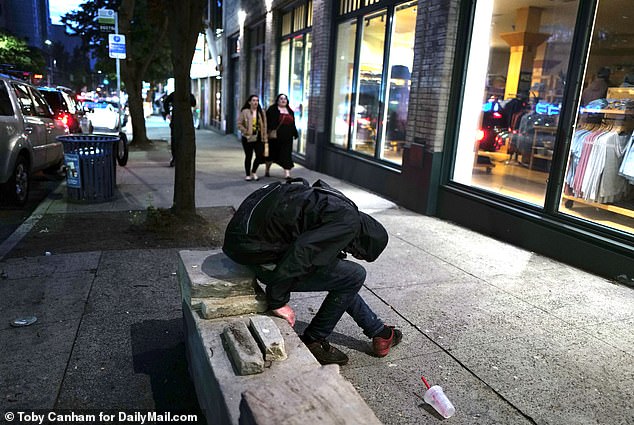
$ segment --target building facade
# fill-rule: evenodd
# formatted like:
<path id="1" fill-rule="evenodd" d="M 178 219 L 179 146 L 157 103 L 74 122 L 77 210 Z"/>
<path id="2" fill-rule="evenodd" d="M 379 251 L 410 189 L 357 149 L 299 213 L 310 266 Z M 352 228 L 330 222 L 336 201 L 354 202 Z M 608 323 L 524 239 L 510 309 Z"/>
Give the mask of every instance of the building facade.
<path id="1" fill-rule="evenodd" d="M 4 0 L 0 6 L 0 21 L 3 22 L 3 27 L 12 34 L 25 40 L 30 47 L 43 48 L 45 40 L 49 39 L 48 26 L 50 21 L 48 0 Z"/>
<path id="2" fill-rule="evenodd" d="M 634 153 L 631 136 L 634 129 L 634 29 L 627 11 L 628 0 L 581 1 L 577 0 L 414 0 L 316 0 L 282 1 L 244 0 L 223 4 L 223 43 L 220 114 L 224 132 L 237 134 L 234 119 L 249 94 L 257 94 L 266 108 L 280 92 L 288 94 L 301 134 L 294 146 L 295 159 L 303 165 L 365 187 L 412 210 L 451 220 L 487 234 L 612 278 L 622 275 L 634 276 Z M 505 253 L 482 253 L 483 263 Z"/>

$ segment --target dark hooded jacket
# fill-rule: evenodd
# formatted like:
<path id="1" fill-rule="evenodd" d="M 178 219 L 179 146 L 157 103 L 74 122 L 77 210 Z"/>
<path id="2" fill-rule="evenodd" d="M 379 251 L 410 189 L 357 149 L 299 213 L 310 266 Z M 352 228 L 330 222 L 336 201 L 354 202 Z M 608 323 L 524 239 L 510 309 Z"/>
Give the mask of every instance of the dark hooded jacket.
<path id="1" fill-rule="evenodd" d="M 367 214 L 360 212 L 354 203 L 340 192 L 319 180 L 311 187 L 304 179 L 296 179 L 290 183 L 273 183 L 256 190 L 244 200 L 227 226 L 223 248 L 226 255 L 238 263 L 246 265 L 276 265 L 255 268 L 259 280 L 267 285 L 267 297 L 270 309 L 276 309 L 287 303 L 292 289 L 304 278 L 320 267 L 328 265 L 335 261 L 340 253 L 346 252 L 366 261 L 375 261 L 388 243 L 388 236 L 383 226 Z"/>

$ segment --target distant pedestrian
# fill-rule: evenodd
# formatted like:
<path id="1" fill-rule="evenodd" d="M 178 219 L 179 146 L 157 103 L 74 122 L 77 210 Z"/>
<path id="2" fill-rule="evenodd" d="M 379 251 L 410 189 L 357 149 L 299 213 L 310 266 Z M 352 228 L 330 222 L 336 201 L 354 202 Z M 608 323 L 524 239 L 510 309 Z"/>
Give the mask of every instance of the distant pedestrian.
<path id="1" fill-rule="evenodd" d="M 171 153 L 172 157 L 170 161 L 170 167 L 174 167 L 175 163 L 175 148 L 174 125 L 173 113 L 174 111 L 174 92 L 173 92 L 166 96 L 163 102 L 164 111 L 166 115 L 166 118 L 170 120 L 170 143 Z M 192 92 L 190 95 L 190 104 L 192 108 L 196 106 L 196 99 Z"/>
<path id="2" fill-rule="evenodd" d="M 157 99 L 156 103 L 162 117 L 164 121 L 166 121 L 168 113 L 165 107 L 165 100 L 168 94 L 164 93 Z"/>
<path id="3" fill-rule="evenodd" d="M 260 105 L 258 96 L 254 95 L 250 95 L 248 99 L 242 107 L 237 119 L 237 126 L 241 134 L 241 141 L 245 155 L 244 166 L 246 176 L 245 181 L 258 180 L 257 169 L 260 164 L 266 163 L 266 158 L 268 154 L 267 121 L 266 117 Z M 255 152 L 255 159 L 252 158 Z"/>
<path id="4" fill-rule="evenodd" d="M 298 131 L 295 124 L 294 112 L 290 107 L 288 103 L 288 97 L 284 94 L 279 94 L 276 98 L 275 104 L 268 107 L 266 115 L 269 128 L 269 137 L 270 149 L 269 160 L 266 165 L 266 170 L 265 174 L 268 178 L 271 165 L 274 161 L 284 169 L 284 178 L 291 179 L 291 170 L 294 166 L 292 154 L 293 139 L 299 137 Z"/>

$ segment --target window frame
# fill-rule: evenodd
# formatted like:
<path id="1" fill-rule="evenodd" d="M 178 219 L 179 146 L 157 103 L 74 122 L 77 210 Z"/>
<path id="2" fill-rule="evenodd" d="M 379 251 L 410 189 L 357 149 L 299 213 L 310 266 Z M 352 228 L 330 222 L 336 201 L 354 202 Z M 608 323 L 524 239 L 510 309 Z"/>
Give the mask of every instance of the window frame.
<path id="1" fill-rule="evenodd" d="M 387 88 L 389 84 L 389 61 L 391 49 L 392 33 L 394 22 L 394 14 L 397 7 L 410 0 L 390 0 L 384 1 L 380 0 L 366 6 L 362 6 L 350 12 L 341 14 L 337 10 L 333 25 L 333 35 L 331 39 L 331 49 L 336 55 L 339 25 L 343 23 L 356 20 L 357 29 L 355 39 L 355 53 L 352 86 L 354 90 L 350 95 L 350 106 L 349 113 L 351 118 L 348 127 L 348 142 L 346 146 L 339 146 L 329 141 L 328 147 L 347 154 L 379 164 L 385 167 L 399 171 L 402 169 L 402 164 L 382 158 L 382 150 L 386 141 L 377 139 L 382 135 L 382 130 L 385 112 L 385 108 L 379 108 L 379 112 L 373 154 L 369 155 L 354 150 L 351 143 L 354 131 L 356 113 L 355 106 L 358 101 L 359 59 L 363 32 L 364 18 L 385 9 L 386 17 L 383 52 L 383 67 L 379 101 L 384 103 L 387 95 Z M 329 103 L 334 104 L 335 68 L 331 66 L 329 82 L 330 80 Z M 328 134 L 332 134 L 333 118 L 332 112 L 329 117 Z M 419 3 L 416 7 L 422 7 Z"/>

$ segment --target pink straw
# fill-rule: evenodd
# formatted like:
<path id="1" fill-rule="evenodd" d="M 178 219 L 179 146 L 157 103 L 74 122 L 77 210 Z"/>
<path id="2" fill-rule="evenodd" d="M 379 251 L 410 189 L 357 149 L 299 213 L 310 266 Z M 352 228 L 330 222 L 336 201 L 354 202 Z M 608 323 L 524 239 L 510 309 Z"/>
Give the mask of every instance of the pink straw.
<path id="1" fill-rule="evenodd" d="M 424 377 L 425 376 L 421 376 L 421 378 L 427 389 L 431 388 L 430 387 L 430 386 L 427 381 Z"/>

